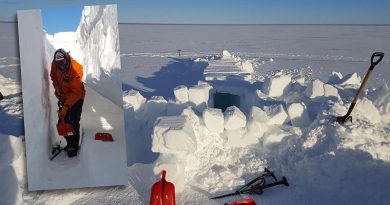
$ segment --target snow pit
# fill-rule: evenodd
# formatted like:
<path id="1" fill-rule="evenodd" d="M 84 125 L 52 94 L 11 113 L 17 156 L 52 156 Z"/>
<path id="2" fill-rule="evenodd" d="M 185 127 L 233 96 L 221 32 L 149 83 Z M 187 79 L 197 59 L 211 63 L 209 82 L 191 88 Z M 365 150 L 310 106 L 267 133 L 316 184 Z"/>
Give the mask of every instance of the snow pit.
<path id="1" fill-rule="evenodd" d="M 335 100 L 337 100 L 341 99 L 337 89 L 331 85 L 327 84 L 325 84 L 321 81 L 317 79 L 313 81 L 307 86 L 307 87 L 304 92 L 306 96 L 310 98 L 314 101 L 318 102 L 324 100 L 324 98 L 329 98 L 329 97 Z"/>
<path id="2" fill-rule="evenodd" d="M 264 84 L 262 88 L 263 93 L 267 94 L 270 97 L 280 97 L 287 92 L 288 92 L 291 81 L 291 76 L 285 75 L 278 75 L 280 76 L 276 76 L 273 78 L 267 78 L 264 82 Z"/>
<path id="3" fill-rule="evenodd" d="M 214 108 L 217 108 L 223 110 L 221 111 L 225 111 L 227 108 L 228 107 L 233 106 L 240 107 L 240 96 L 228 93 L 216 92 L 214 95 Z"/>
<path id="4" fill-rule="evenodd" d="M 174 88 L 174 95 L 177 102 L 182 103 L 187 103 L 189 99 L 188 92 L 188 88 L 186 86 L 182 85 L 180 86 L 178 86 Z"/>
<path id="5" fill-rule="evenodd" d="M 356 73 L 352 73 L 347 75 L 341 79 L 339 84 L 344 86 L 347 85 L 357 86 L 361 84 L 361 80 L 360 76 Z"/>
<path id="6" fill-rule="evenodd" d="M 224 130 L 224 117 L 223 112 L 219 109 L 212 108 L 208 108 L 203 111 L 203 120 L 207 128 L 210 132 L 218 133 L 222 133 Z"/>
<path id="7" fill-rule="evenodd" d="M 178 153 L 185 154 L 190 153 L 195 151 L 196 147 L 196 141 L 194 131 L 191 125 L 186 116 L 169 116 L 165 117 L 159 117 L 156 121 L 153 132 L 152 141 L 152 152 L 169 153 Z"/>
<path id="8" fill-rule="evenodd" d="M 245 127 L 246 125 L 246 117 L 244 113 L 238 108 L 235 106 L 229 106 L 224 113 L 225 125 L 225 129 L 229 130 L 233 130 Z"/>
<path id="9" fill-rule="evenodd" d="M 310 121 L 306 105 L 302 102 L 298 103 L 294 103 L 289 105 L 287 111 L 288 109 L 288 112 L 292 125 L 298 127 L 304 127 L 309 125 L 310 123 Z"/>
<path id="10" fill-rule="evenodd" d="M 131 91 L 127 91 L 123 92 L 123 96 L 124 106 L 125 109 L 130 109 L 128 108 L 133 107 L 134 111 L 138 111 L 141 107 L 141 106 L 145 104 L 146 100 L 139 92 L 140 91 L 133 90 L 129 90 Z"/>
<path id="11" fill-rule="evenodd" d="M 283 107 L 282 103 L 277 105 L 265 106 L 263 110 L 267 113 L 268 119 L 267 123 L 270 124 L 281 125 L 287 122 L 288 120 L 288 115 Z"/>

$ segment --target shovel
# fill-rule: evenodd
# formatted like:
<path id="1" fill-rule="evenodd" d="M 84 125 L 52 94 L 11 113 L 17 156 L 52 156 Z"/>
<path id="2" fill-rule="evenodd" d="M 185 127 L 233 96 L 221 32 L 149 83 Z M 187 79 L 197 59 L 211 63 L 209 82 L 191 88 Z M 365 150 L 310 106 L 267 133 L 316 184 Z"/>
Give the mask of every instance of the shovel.
<path id="1" fill-rule="evenodd" d="M 57 124 L 57 128 L 58 134 L 65 137 L 68 136 L 75 135 L 76 133 L 72 125 L 73 124 L 67 123 L 65 122 L 64 118 L 61 118 L 60 122 Z"/>
<path id="2" fill-rule="evenodd" d="M 150 200 L 150 205 L 176 205 L 175 196 L 175 191 L 174 184 L 165 180 L 166 175 L 166 171 L 164 169 L 163 171 L 161 180 L 155 183 L 152 187 L 151 195 Z"/>
<path id="3" fill-rule="evenodd" d="M 376 52 L 372 54 L 371 59 L 371 64 L 366 74 L 360 87 L 351 104 L 347 113 L 343 116 L 338 116 L 336 119 L 337 122 L 341 124 L 342 124 L 348 121 L 352 122 L 352 116 L 350 116 L 351 113 L 357 102 L 364 87 L 374 68 L 383 58 L 384 57 L 384 53 L 382 52 Z"/>

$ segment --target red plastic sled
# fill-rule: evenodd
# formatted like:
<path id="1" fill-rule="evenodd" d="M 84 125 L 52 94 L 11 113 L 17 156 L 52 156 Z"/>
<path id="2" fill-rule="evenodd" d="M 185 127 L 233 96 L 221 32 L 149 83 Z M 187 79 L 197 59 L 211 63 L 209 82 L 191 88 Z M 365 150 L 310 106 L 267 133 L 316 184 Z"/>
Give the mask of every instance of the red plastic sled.
<path id="1" fill-rule="evenodd" d="M 96 133 L 95 136 L 95 140 L 108 141 L 114 142 L 112 141 L 114 141 L 112 135 L 109 133 Z"/>
<path id="2" fill-rule="evenodd" d="M 165 180 L 166 172 L 167 171 L 163 170 L 162 175 L 162 179 L 154 184 L 152 187 L 151 195 L 150 200 L 150 205 L 176 205 L 175 196 L 175 191 L 174 184 Z"/>
<path id="3" fill-rule="evenodd" d="M 247 198 L 247 199 L 240 200 L 232 203 L 232 204 L 225 203 L 225 205 L 256 205 L 255 201 L 251 198 Z"/>
<path id="4" fill-rule="evenodd" d="M 66 123 L 64 119 L 65 118 L 61 118 L 61 121 L 57 124 L 57 128 L 58 134 L 65 137 L 68 136 L 75 135 L 76 133 L 73 127 L 70 123 Z"/>

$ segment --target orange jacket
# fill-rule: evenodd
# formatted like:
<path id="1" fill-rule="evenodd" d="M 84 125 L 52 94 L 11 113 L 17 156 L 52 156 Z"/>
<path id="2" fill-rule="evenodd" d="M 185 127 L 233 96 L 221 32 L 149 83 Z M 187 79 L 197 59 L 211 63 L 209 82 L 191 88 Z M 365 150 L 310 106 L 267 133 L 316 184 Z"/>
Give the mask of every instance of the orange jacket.
<path id="1" fill-rule="evenodd" d="M 85 90 L 84 85 L 82 81 L 83 77 L 83 68 L 77 61 L 70 57 L 70 67 L 65 73 L 56 68 L 56 65 L 52 61 L 50 75 L 55 91 L 61 95 L 59 100 L 63 103 L 63 105 L 69 108 L 73 106 L 78 100 L 85 98 Z"/>

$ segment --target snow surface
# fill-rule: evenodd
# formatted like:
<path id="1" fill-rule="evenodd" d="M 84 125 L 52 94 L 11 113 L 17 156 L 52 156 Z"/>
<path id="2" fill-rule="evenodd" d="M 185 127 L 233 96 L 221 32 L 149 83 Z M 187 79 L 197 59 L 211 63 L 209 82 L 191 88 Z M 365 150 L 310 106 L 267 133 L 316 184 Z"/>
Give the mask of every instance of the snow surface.
<path id="1" fill-rule="evenodd" d="M 388 54 L 390 46 L 387 37 L 390 31 L 389 26 L 212 26 L 190 25 L 136 25 L 120 24 L 122 62 L 125 91 L 135 89 L 148 101 L 154 96 L 163 96 L 166 100 L 154 105 L 161 107 L 160 114 L 145 113 L 146 101 L 139 110 L 125 109 L 128 152 L 128 187 L 93 188 L 45 192 L 25 192 L 26 180 L 22 178 L 23 168 L 17 164 L 23 160 L 14 161 L 8 166 L 7 188 L 0 182 L 0 200 L 8 200 L 4 204 L 12 204 L 16 201 L 31 204 L 130 204 L 149 204 L 150 188 L 157 179 L 162 168 L 169 167 L 168 179 L 175 182 L 178 177 L 180 182 L 175 185 L 182 191 L 177 193 L 177 204 L 221 204 L 252 196 L 258 204 L 390 204 L 389 184 L 383 180 L 389 178 L 390 148 L 388 144 L 390 118 L 388 112 L 390 100 L 387 82 L 390 75 L 385 69 L 389 62 L 385 57 L 375 70 L 363 94 L 379 111 L 381 121 L 376 124 L 361 116 L 367 114 L 357 109 L 353 114 L 353 123 L 341 125 L 334 122 L 334 116 L 344 115 L 357 90 L 354 86 L 328 82 L 329 77 L 334 70 L 344 76 L 356 72 L 362 77 L 367 70 L 370 51 L 383 51 Z M 241 97 L 239 108 L 248 118 L 246 128 L 217 134 L 209 132 L 203 121 L 203 112 L 187 108 L 185 103 L 174 102 L 174 88 L 182 84 L 189 88 L 198 84 L 198 80 L 204 80 L 203 71 L 210 60 L 221 58 L 220 51 L 229 49 L 231 54 L 253 62 L 255 83 L 240 82 L 230 79 L 220 82 L 209 82 L 212 87 L 209 94 L 208 109 L 213 107 L 212 96 L 217 91 L 230 92 Z M 155 120 L 166 115 L 179 116 L 183 113 L 194 124 L 197 147 L 194 153 L 175 158 L 151 152 L 151 138 Z M 285 174 L 291 187 L 276 187 L 265 191 L 263 195 L 247 195 L 210 201 L 208 197 L 226 193 L 258 176 L 265 166 L 273 170 L 278 178 Z M 265 106 L 281 104 L 286 111 L 291 103 L 305 103 L 310 120 L 309 126 L 296 127 L 289 123 L 281 125 L 267 124 L 268 116 L 263 111 Z M 279 72 L 292 78 L 290 92 L 277 99 L 268 96 L 261 91 L 265 79 L 272 78 Z M 323 98 L 316 103 L 303 93 L 314 79 L 336 87 L 341 99 Z M 6 153 L 17 156 L 24 150 L 5 143 Z M 10 64 L 18 64 L 7 60 L 5 69 L 0 69 L 2 75 L 7 78 L 14 69 Z M 7 101 L 6 107 L 20 107 L 20 101 Z M 12 122 L 13 117 L 4 114 L 2 118 Z M 182 57 L 177 57 L 178 48 L 183 50 Z M 20 138 L 8 137 L 21 143 Z M 10 135 L 10 130 L 0 132 Z M 12 83 L 18 84 L 18 80 L 12 79 Z"/>
<path id="2" fill-rule="evenodd" d="M 55 48 L 50 44 L 50 40 L 57 46 L 61 46 L 64 42 L 78 48 L 75 36 L 68 33 L 55 34 L 53 39 L 47 39 L 43 32 L 39 9 L 18 12 L 21 63 L 21 69 L 23 84 L 23 95 L 25 122 L 28 186 L 28 190 L 42 190 L 99 186 L 122 185 L 126 184 L 126 161 L 124 123 L 122 106 L 117 105 L 86 85 L 86 97 L 84 101 L 81 123 L 83 135 L 83 144 L 78 157 L 69 159 L 65 155 L 65 151 L 52 161 L 49 160 L 51 148 L 60 144 L 63 148 L 67 144 L 63 137 L 58 136 L 56 129 L 57 115 L 57 100 L 54 95 L 54 90 L 49 79 L 50 67 Z M 94 140 L 95 132 L 110 132 L 114 138 L 114 143 L 106 143 Z M 69 39 L 56 43 L 56 39 L 63 39 L 69 37 Z M 101 10 L 97 7 L 86 7 L 92 10 Z M 112 10 L 112 18 L 116 18 L 115 10 Z M 84 57 L 95 54 L 93 53 L 85 53 Z M 111 85 L 105 84 L 98 87 L 108 86 L 113 89 Z M 95 47 L 106 46 L 103 44 L 99 44 Z M 116 86 L 116 90 L 120 91 L 120 86 Z M 82 59 L 83 56 L 74 56 Z M 34 43 L 29 42 L 33 39 Z M 70 55 L 78 54 L 75 52 Z"/>

